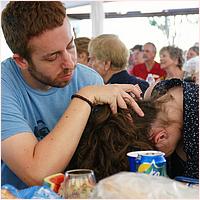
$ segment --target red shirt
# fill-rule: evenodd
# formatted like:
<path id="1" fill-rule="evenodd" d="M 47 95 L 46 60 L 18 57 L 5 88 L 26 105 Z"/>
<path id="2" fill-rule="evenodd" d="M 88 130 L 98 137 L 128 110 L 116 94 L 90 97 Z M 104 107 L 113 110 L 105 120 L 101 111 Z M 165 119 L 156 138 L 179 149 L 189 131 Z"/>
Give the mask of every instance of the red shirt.
<path id="1" fill-rule="evenodd" d="M 155 62 L 151 70 L 149 71 L 148 71 L 145 63 L 142 63 L 134 66 L 133 68 L 129 73 L 135 76 L 143 79 L 146 80 L 147 77 L 149 73 L 158 75 L 160 79 L 164 79 L 166 77 L 166 73 L 165 70 L 164 70 L 160 68 L 160 64 L 155 61 Z"/>

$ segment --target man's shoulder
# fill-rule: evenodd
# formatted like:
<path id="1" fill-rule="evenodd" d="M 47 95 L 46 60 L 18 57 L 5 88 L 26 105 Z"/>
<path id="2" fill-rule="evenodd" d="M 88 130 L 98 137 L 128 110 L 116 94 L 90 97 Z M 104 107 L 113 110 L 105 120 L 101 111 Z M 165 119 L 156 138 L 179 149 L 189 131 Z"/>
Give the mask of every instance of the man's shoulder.
<path id="1" fill-rule="evenodd" d="M 15 61 L 11 58 L 9 58 L 5 59 L 5 60 L 1 62 L 1 67 L 3 71 L 7 71 L 6 70 L 8 71 L 12 65 L 13 66 L 16 65 Z"/>
<path id="2" fill-rule="evenodd" d="M 141 69 L 146 67 L 145 63 L 142 63 L 138 64 L 133 67 L 133 71 L 137 70 L 135 71 L 140 70 L 141 70 Z"/>
<path id="3" fill-rule="evenodd" d="M 145 63 L 141 63 L 134 66 L 134 68 L 144 67 L 143 66 L 145 67 L 146 66 Z"/>
<path id="4" fill-rule="evenodd" d="M 93 69 L 85 65 L 77 63 L 75 72 L 74 77 L 76 79 L 78 79 L 84 81 L 94 81 L 98 83 L 103 84 L 103 80 L 99 73 L 98 73 Z"/>
<path id="5" fill-rule="evenodd" d="M 9 58 L 1 62 L 1 80 L 5 81 L 7 85 L 8 82 L 12 83 L 14 79 L 15 80 L 16 80 L 18 75 L 18 69 L 17 65 L 13 59 L 11 58 Z"/>
<path id="6" fill-rule="evenodd" d="M 95 70 L 85 65 L 78 63 L 76 64 L 76 68 L 78 71 L 90 73 L 98 74 Z"/>

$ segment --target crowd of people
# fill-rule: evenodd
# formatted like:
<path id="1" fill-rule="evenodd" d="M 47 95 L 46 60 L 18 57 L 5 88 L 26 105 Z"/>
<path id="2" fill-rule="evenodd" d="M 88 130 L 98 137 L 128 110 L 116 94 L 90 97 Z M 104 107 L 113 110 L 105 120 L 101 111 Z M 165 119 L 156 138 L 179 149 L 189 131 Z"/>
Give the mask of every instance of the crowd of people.
<path id="1" fill-rule="evenodd" d="M 167 158 L 167 172 L 169 177 L 184 176 L 199 179 L 199 103 L 198 66 L 191 70 L 188 69 L 190 60 L 198 58 L 199 46 L 192 47 L 188 50 L 186 62 L 183 56 L 183 52 L 180 48 L 172 46 L 163 47 L 160 51 L 160 63 L 154 60 L 157 52 L 155 44 L 148 42 L 143 45 L 136 45 L 131 49 L 131 53 L 117 35 L 111 34 L 103 34 L 91 39 L 86 37 L 73 38 L 70 22 L 66 14 L 66 9 L 62 2 L 48 1 L 10 1 L 2 12 L 1 19 L 2 30 L 7 43 L 13 53 L 13 57 L 3 60 L 1 70 L 1 85 L 2 89 L 1 108 L 1 147 L 2 151 L 1 184 L 10 184 L 19 189 L 34 185 L 41 185 L 44 178 L 55 173 L 64 172 L 69 169 L 82 168 L 88 168 L 93 169 L 98 180 L 118 172 L 129 169 L 126 153 L 133 150 L 148 150 L 153 149 L 163 151 Z M 150 84 L 146 79 L 151 73 L 155 82 Z M 130 61 L 132 66 L 128 66 Z"/>
<path id="2" fill-rule="evenodd" d="M 156 62 L 155 59 L 157 51 L 154 43 L 148 42 L 143 45 L 138 44 L 129 50 L 128 63 L 127 60 L 127 52 L 128 50 L 125 45 L 122 41 L 120 41 L 125 51 L 120 52 L 119 48 L 112 48 L 114 42 L 115 42 L 113 38 L 119 36 L 112 34 L 103 34 L 95 38 L 91 39 L 84 37 L 75 38 L 75 42 L 77 50 L 78 58 L 78 62 L 86 65 L 91 67 L 97 71 L 100 75 L 104 77 L 104 83 L 113 83 L 111 75 L 116 74 L 120 72 L 120 77 L 114 77 L 114 83 L 117 82 L 130 83 L 135 84 L 135 81 L 131 81 L 133 77 L 144 81 L 144 80 L 148 81 L 147 77 L 150 73 L 155 80 L 163 80 L 173 78 L 178 78 L 182 80 L 198 83 L 199 77 L 199 48 L 198 44 L 195 44 L 187 50 L 185 56 L 183 50 L 178 47 L 172 45 L 162 47 L 159 52 L 160 62 Z M 96 46 L 95 49 L 102 62 L 106 60 L 101 56 L 107 56 L 116 55 L 113 58 L 116 63 L 123 56 L 123 63 L 118 63 L 119 66 L 117 70 L 116 67 L 117 66 L 109 68 L 109 70 L 105 67 L 96 67 L 94 63 L 94 56 L 89 56 L 89 49 L 93 49 L 88 45 L 94 46 L 94 42 Z M 125 70 L 127 71 L 129 75 L 125 75 L 127 77 L 124 77 Z M 140 87 L 144 90 L 144 89 L 140 83 Z M 107 60 L 111 61 L 111 57 Z M 114 44 L 116 45 L 119 44 L 119 42 Z M 110 41 L 113 40 L 113 43 Z M 122 73 L 122 69 L 124 69 Z"/>
<path id="3" fill-rule="evenodd" d="M 149 42 L 143 45 L 136 45 L 131 49 L 131 53 L 129 59 L 129 65 L 128 70 L 130 74 L 137 76 L 145 80 L 148 74 L 153 74 L 155 79 L 163 80 L 173 78 L 178 78 L 182 80 L 198 83 L 199 73 L 199 48 L 198 44 L 194 44 L 195 46 L 190 47 L 186 52 L 185 57 L 183 50 L 178 47 L 172 45 L 170 46 L 165 46 L 160 49 L 159 54 L 160 59 L 160 63 L 157 63 L 154 59 L 156 55 L 156 46 L 152 43 Z M 142 46 L 143 51 L 133 49 L 138 46 Z M 143 54 L 143 61 L 138 62 L 138 60 L 141 60 L 141 54 Z"/>

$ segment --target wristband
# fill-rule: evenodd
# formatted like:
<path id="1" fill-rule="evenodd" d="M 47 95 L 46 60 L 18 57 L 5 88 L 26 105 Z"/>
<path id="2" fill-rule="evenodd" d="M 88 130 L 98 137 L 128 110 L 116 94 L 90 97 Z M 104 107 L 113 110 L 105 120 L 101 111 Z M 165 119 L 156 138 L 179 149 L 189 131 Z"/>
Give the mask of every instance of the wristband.
<path id="1" fill-rule="evenodd" d="M 90 105 L 91 109 L 93 108 L 93 103 L 88 99 L 80 95 L 76 94 L 75 94 L 71 96 L 71 99 L 76 98 L 78 98 L 86 102 Z"/>

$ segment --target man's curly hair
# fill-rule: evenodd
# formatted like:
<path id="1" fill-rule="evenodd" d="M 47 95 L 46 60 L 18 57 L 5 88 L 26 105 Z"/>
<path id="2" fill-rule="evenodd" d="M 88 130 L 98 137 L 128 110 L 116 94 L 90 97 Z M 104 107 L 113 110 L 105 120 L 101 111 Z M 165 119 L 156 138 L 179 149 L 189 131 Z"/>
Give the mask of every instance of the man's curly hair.
<path id="1" fill-rule="evenodd" d="M 1 20 L 1 24 L 5 39 L 9 47 L 13 53 L 17 53 L 21 56 L 29 61 L 31 59 L 31 55 L 33 48 L 29 44 L 29 40 L 40 35 L 46 31 L 62 26 L 66 15 L 66 9 L 63 3 L 58 1 L 10 1 L 6 6 L 6 8 L 2 11 Z"/>

